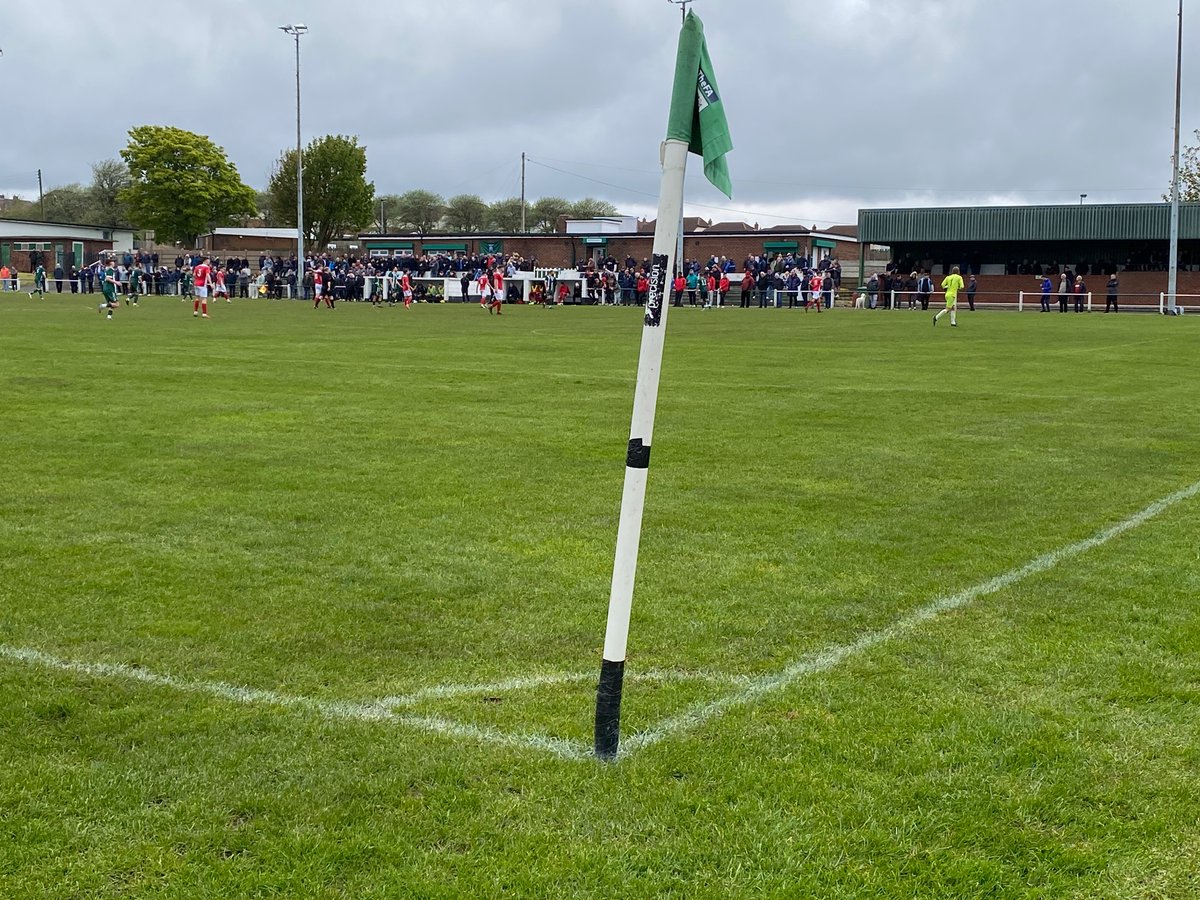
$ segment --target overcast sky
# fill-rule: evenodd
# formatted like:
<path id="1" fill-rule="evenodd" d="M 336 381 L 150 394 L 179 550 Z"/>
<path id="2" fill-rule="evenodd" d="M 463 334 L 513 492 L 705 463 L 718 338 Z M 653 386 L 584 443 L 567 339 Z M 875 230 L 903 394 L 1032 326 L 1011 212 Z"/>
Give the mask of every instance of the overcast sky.
<path id="1" fill-rule="evenodd" d="M 46 187 L 90 180 L 90 163 L 117 155 L 135 124 L 173 125 L 206 134 L 223 146 L 247 183 L 261 189 L 279 152 L 295 142 L 294 43 L 275 26 L 301 21 L 312 30 L 301 40 L 304 141 L 329 132 L 357 135 L 367 148 L 370 177 L 381 194 L 426 187 L 447 196 L 473 192 L 490 201 L 518 194 L 520 152 L 529 153 L 528 196 L 603 197 L 628 214 L 654 215 L 658 145 L 664 133 L 680 14 L 664 0 L 188 0 L 127 0 L 114 6 L 83 0 L 41 0 L 37 3 L 5 3 L 0 22 L 0 87 L 5 98 L 0 156 L 0 192 L 36 198 L 36 168 L 44 172 Z M 729 202 L 704 181 L 700 165 L 690 166 L 687 214 L 770 225 L 851 223 L 859 207 L 1037 203 L 1155 201 L 1170 183 L 1177 0 L 697 0 L 736 149 L 728 156 L 736 198 Z M 1184 144 L 1200 126 L 1200 58 L 1184 56 Z M 1200 35 L 1200 3 L 1185 21 L 1184 52 Z"/>

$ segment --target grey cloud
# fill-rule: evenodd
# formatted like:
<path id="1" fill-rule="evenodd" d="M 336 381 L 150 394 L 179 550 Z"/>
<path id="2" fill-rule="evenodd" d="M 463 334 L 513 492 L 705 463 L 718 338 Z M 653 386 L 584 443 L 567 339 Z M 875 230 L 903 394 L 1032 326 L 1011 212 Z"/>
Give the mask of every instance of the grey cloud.
<path id="1" fill-rule="evenodd" d="M 377 2 L 131 0 L 115 12 L 89 3 L 48 0 L 36 7 L 12 5 L 1 36 L 0 84 L 38 84 L 38 91 L 8 91 L 5 105 L 17 137 L 0 145 L 0 183 L 30 191 L 34 169 L 45 169 L 49 185 L 88 180 L 90 162 L 117 155 L 132 125 L 171 124 L 208 134 L 227 150 L 247 182 L 262 186 L 279 151 L 294 144 L 293 43 L 274 29 L 286 21 L 304 21 L 312 30 L 303 40 L 304 134 L 357 133 L 368 149 L 370 175 L 382 193 L 424 186 L 447 194 L 470 190 L 492 199 L 514 193 L 520 152 L 544 164 L 530 166 L 530 195 L 601 196 L 631 211 L 653 211 L 658 144 L 664 129 L 678 23 L 678 11 L 661 0 L 411 0 Z M 737 200 L 728 202 L 694 173 L 689 179 L 688 201 L 762 214 L 762 222 L 852 220 L 856 206 L 925 203 L 1062 202 L 1086 191 L 1091 202 L 1157 199 L 1169 176 L 1174 70 L 1174 5 L 1169 2 L 1046 0 L 848 0 L 823 6 L 792 0 L 698 0 L 737 148 L 729 159 Z M 1185 62 L 1185 135 L 1200 124 L 1188 111 L 1199 79 Z M 696 215 L 740 217 L 696 207 Z"/>

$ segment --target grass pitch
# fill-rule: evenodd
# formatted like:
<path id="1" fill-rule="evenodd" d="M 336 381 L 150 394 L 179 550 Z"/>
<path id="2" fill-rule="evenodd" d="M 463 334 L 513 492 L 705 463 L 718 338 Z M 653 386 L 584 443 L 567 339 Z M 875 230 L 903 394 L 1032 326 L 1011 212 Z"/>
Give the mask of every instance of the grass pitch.
<path id="1" fill-rule="evenodd" d="M 906 312 L 671 311 L 632 629 L 622 735 L 657 740 L 608 767 L 587 759 L 641 323 L 635 309 L 508 309 L 497 319 L 472 306 L 314 310 L 301 303 L 219 303 L 205 322 L 174 298 L 152 298 L 107 323 L 83 297 L 0 295 L 0 810 L 0 894 L 6 897 L 392 896 L 1189 897 L 1200 895 L 1199 498 L 1185 499 L 1104 544 L 696 725 L 692 713 L 827 647 L 848 645 L 930 604 L 1099 532 L 1195 481 L 1200 414 L 1193 400 L 1198 322 L 1146 316 L 962 313 L 958 329 Z"/>

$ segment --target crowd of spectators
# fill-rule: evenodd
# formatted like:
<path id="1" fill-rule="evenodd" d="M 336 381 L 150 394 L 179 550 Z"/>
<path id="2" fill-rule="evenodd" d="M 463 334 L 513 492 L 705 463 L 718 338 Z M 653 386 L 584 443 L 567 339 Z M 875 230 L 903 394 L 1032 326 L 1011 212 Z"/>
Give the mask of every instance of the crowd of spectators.
<path id="1" fill-rule="evenodd" d="M 455 278 L 465 284 L 476 280 L 484 273 L 510 278 L 535 269 L 538 261 L 513 254 L 432 253 L 423 255 L 374 256 L 315 254 L 305 260 L 302 272 L 295 255 L 210 257 L 214 282 L 224 285 L 229 297 L 314 298 L 314 273 L 320 271 L 324 290 L 338 300 L 361 301 L 398 300 L 394 286 L 405 273 L 413 279 L 414 300 L 442 300 L 441 287 L 417 280 Z M 733 258 L 712 255 L 705 261 L 689 258 L 668 285 L 674 305 L 724 306 L 732 297 L 743 307 L 831 305 L 841 282 L 841 264 L 834 258 L 811 259 L 794 253 L 748 255 L 739 269 Z M 193 250 L 166 261 L 158 253 L 138 252 L 117 253 L 82 268 L 56 266 L 51 277 L 52 290 L 91 293 L 100 289 L 102 267 L 111 259 L 122 294 L 134 283 L 143 294 L 166 295 L 191 294 L 191 271 L 206 255 Z M 611 256 L 582 265 L 581 282 L 569 286 L 549 284 L 543 289 L 553 300 L 582 299 L 584 284 L 591 302 L 618 305 L 646 305 L 650 288 L 650 260 L 628 257 L 622 262 Z M 520 299 L 520 287 L 508 284 L 506 300 Z"/>
<path id="2" fill-rule="evenodd" d="M 301 275 L 295 255 L 259 256 L 257 260 L 237 256 L 209 258 L 215 284 L 223 284 L 230 297 L 264 297 L 272 299 L 291 297 L 313 298 L 314 272 L 321 272 L 323 283 L 337 300 L 372 300 L 383 294 L 385 277 L 396 283 L 402 274 L 425 278 L 446 278 L 464 274 L 475 280 L 484 270 L 491 275 L 498 269 L 502 276 L 532 270 L 537 261 L 516 255 L 438 254 L 418 256 L 360 257 L 352 254 L 342 255 L 319 254 L 307 258 Z M 52 290 L 91 293 L 100 290 L 104 265 L 112 262 L 121 294 L 128 293 L 131 282 L 144 294 L 163 295 L 190 294 L 192 270 L 205 258 L 201 250 L 177 255 L 169 265 L 156 253 L 114 253 L 81 268 L 56 266 L 50 278 Z M 415 300 L 441 300 L 440 291 L 435 287 L 418 281 L 414 286 Z"/>
<path id="3" fill-rule="evenodd" d="M 740 274 L 735 259 L 723 256 L 712 256 L 706 261 L 686 259 L 681 272 L 675 272 L 670 284 L 671 303 L 676 306 L 722 307 L 736 289 L 741 307 L 758 306 L 808 306 L 816 304 L 831 306 L 841 283 L 841 268 L 837 258 L 826 257 L 814 262 L 809 258 L 790 253 L 750 255 L 742 263 Z M 610 256 L 587 266 L 582 274 L 590 296 L 600 304 L 645 305 L 650 291 L 650 260 L 627 257 L 623 263 Z"/>

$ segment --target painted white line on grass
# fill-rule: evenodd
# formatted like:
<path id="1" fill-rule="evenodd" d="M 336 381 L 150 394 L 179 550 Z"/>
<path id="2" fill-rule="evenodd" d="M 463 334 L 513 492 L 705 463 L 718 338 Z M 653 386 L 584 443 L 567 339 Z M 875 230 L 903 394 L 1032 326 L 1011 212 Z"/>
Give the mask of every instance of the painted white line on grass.
<path id="1" fill-rule="evenodd" d="M 590 759 L 590 747 L 580 743 L 534 735 L 510 734 L 494 729 L 458 723 L 436 717 L 399 714 L 380 702 L 362 703 L 339 701 L 324 701 L 218 682 L 191 681 L 160 674 L 138 667 L 119 664 L 81 662 L 59 658 L 35 649 L 0 645 L 0 658 L 59 671 L 95 678 L 136 682 L 193 694 L 203 695 L 243 705 L 272 706 L 298 709 L 335 719 L 390 723 L 437 735 L 470 740 L 514 748 L 545 752 L 564 759 Z"/>
<path id="2" fill-rule="evenodd" d="M 578 672 L 574 673 L 553 673 L 508 679 L 491 683 L 463 684 L 442 684 L 419 689 L 407 694 L 386 697 L 379 700 L 378 705 L 389 707 L 406 707 L 433 700 L 475 695 L 526 691 L 534 688 L 596 681 L 599 672 Z M 695 681 L 729 685 L 747 685 L 753 680 L 751 676 L 666 669 L 653 669 L 638 673 L 630 673 L 629 680 L 635 682 L 679 683 Z"/>
<path id="3" fill-rule="evenodd" d="M 564 760 L 587 760 L 593 758 L 590 744 L 539 735 L 511 734 L 493 728 L 464 724 L 433 716 L 396 713 L 394 707 L 454 696 L 521 690 L 541 686 L 591 681 L 597 673 L 548 674 L 485 684 L 435 686 L 409 694 L 370 702 L 326 701 L 224 683 L 186 680 L 123 664 L 81 662 L 60 658 L 32 648 L 19 648 L 0 644 L 0 659 L 96 678 L 136 682 L 193 694 L 204 695 L 239 704 L 293 708 L 334 719 L 393 724 L 436 735 L 549 754 Z M 952 595 L 940 598 L 883 628 L 865 634 L 852 643 L 830 647 L 801 658 L 778 673 L 756 677 L 654 669 L 640 674 L 630 673 L 630 680 L 670 682 L 696 680 L 745 685 L 741 691 L 692 707 L 649 730 L 632 735 L 623 743 L 622 755 L 648 748 L 678 733 L 711 721 L 729 710 L 789 686 L 809 675 L 829 671 L 850 657 L 908 633 L 936 617 L 1047 570 L 1065 560 L 1107 543 L 1125 532 L 1142 525 L 1175 504 L 1200 494 L 1200 481 L 1155 502 L 1139 512 L 1093 536 L 1039 556 L 1027 564 Z"/>
<path id="4" fill-rule="evenodd" d="M 1062 562 L 1106 543 L 1122 534 L 1143 524 L 1179 502 L 1200 495 L 1200 481 L 1156 501 L 1124 520 L 1090 537 L 1042 555 L 1021 567 L 1014 569 L 952 595 L 941 597 L 883 628 L 866 633 L 851 643 L 829 647 L 799 659 L 780 672 L 758 678 L 741 691 L 709 702 L 695 705 L 652 729 L 630 736 L 620 749 L 623 754 L 647 748 L 679 732 L 697 727 L 736 707 L 750 703 L 765 695 L 788 687 L 806 676 L 829 671 L 847 659 L 892 639 L 908 634 L 923 624 L 946 612 L 961 608 L 979 598 L 996 592 L 1052 568 Z"/>

